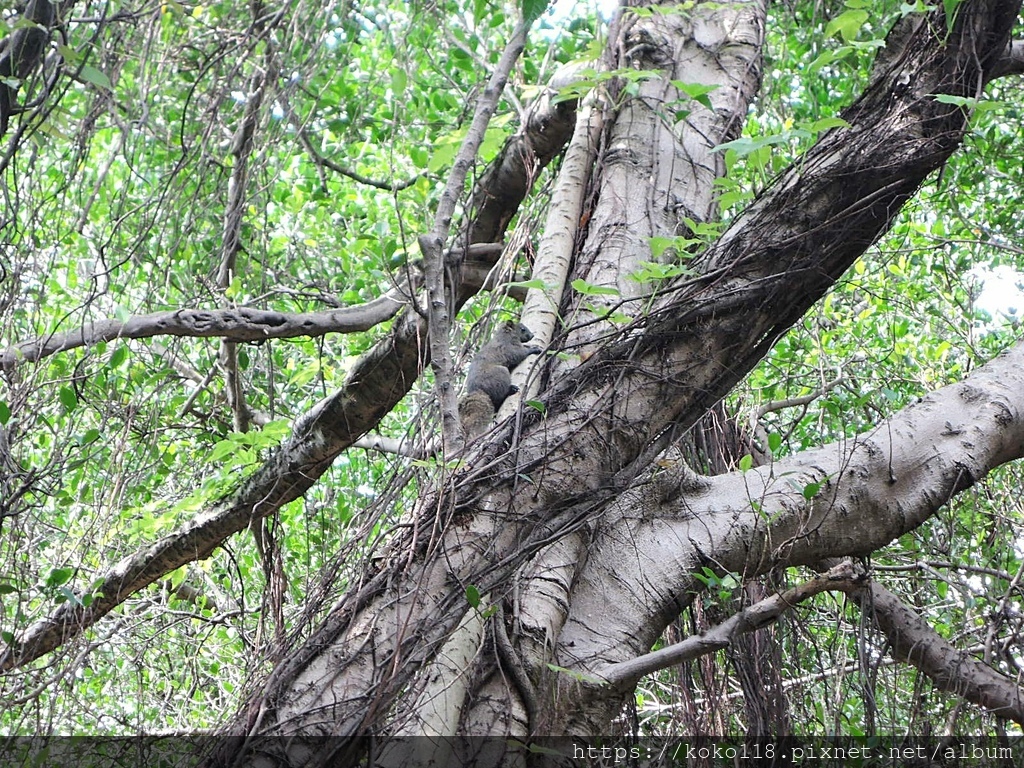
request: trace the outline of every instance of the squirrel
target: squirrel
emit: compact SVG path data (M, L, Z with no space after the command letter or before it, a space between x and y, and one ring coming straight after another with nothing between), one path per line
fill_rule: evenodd
M476 437L485 430L504 401L508 396L518 391L518 387L511 384L511 371L530 355L543 351L538 347L523 344L533 338L533 333L522 323L507 321L499 327L492 338L481 348L472 361L467 375L466 394L459 402L459 417L468 438Z

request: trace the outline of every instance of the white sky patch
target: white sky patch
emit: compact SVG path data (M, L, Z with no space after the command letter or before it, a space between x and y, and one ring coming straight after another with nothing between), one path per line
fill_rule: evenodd
M561 22L569 20L580 13L576 9L578 5L583 6L587 9L596 9L599 16L606 21L610 19L619 5L619 0L556 0L549 11L553 21Z
M1005 264L994 268L978 267L972 269L969 274L981 286L976 298L976 305L998 322L1003 318L1019 318L1024 315L1024 274Z

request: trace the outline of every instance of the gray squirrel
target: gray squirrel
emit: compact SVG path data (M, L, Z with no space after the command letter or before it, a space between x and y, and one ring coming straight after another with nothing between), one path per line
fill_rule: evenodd
M507 321L499 326L492 338L480 349L473 359L467 375L466 394L459 402L460 420L468 438L474 437L485 431L501 405L508 396L519 390L511 384L511 371L530 355L543 351L538 347L523 344L533 338L533 333L522 323Z

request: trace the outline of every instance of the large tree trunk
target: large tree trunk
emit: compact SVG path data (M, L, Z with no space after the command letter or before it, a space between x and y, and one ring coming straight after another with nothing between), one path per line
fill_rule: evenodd
M670 450L674 440L724 395L887 228L916 189L959 146L967 121L961 108L935 100L935 93L973 98L992 75L1019 9L1016 0L973 0L959 6L951 33L940 11L907 17L890 38L891 50L863 96L842 114L848 126L831 130L736 219L722 237L690 264L697 274L643 286L625 277L651 259L649 237L684 234L683 216L702 221L713 217L712 183L722 169L715 145L734 137L757 86L765 6L756 3L712 4L692 14L657 14L619 26L609 48L627 57L612 64L661 72L634 96L616 95L604 136L588 239L575 258L575 278L620 289L614 307L633 319L622 327L600 320L593 295L567 297L565 317L588 320L559 342L578 362L551 363L540 409L525 409L502 425L422 498L404 535L397 536L306 642L278 666L239 725L246 750L279 750L282 736L335 737L329 748L361 749L368 734L511 734L522 739L544 733L580 736L605 732L640 675L659 667L644 654L701 584L692 575L706 566L754 575L776 566L869 552L918 525L993 467L1021 455L1024 438L1024 348L1019 347L952 387L893 417L878 440L873 434L750 471L709 478L695 477ZM680 97L671 80L715 84L711 111L693 102L687 119L671 126L662 107ZM316 743L301 758L325 757Z

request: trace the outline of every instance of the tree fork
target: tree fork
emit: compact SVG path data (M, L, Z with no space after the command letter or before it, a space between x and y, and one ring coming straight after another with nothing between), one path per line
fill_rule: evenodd
M458 591L444 584L484 584L489 589L505 580L520 561L516 551L575 502L602 488L611 490L613 478L639 456L645 442L671 422L685 426L727 391L890 224L894 216L930 172L939 167L958 145L967 124L963 113L928 96L933 92L971 95L989 77L972 53L979 40L1002 52L1018 7L1016 1L962 4L951 41L927 31L946 28L941 12L930 14L931 24L914 39L921 54L909 59L899 72L877 82L845 114L852 127L827 133L801 162L767 190L698 263L704 275L666 292L651 314L623 333L626 338L601 350L539 397L548 408L543 426L539 415L525 414L519 426L522 436L511 453L477 473L469 471L446 489L451 501L438 507L472 513L480 499L489 498L489 509L512 511L495 541L466 550L459 531L445 547L449 557L461 553L445 579L429 568L414 570L403 583L426 585L438 607L458 604ZM407 663L428 659L454 625L434 612L407 645L384 652ZM386 702L409 682L409 671L378 682L349 700L349 705L366 696ZM346 649L344 640L329 651L344 675L348 665L362 666L370 647ZM531 494L515 496L516 477L544 470L545 484ZM581 455L605 470L598 474L569 470ZM308 705L293 689L287 710L291 718ZM881 152L888 161L882 174L871 160ZM511 442L510 424L492 445ZM349 640L359 646L368 640L356 633ZM910 94L902 83L912 82L917 90ZM316 678L312 677L295 683L303 688ZM387 622L388 610L377 617Z

